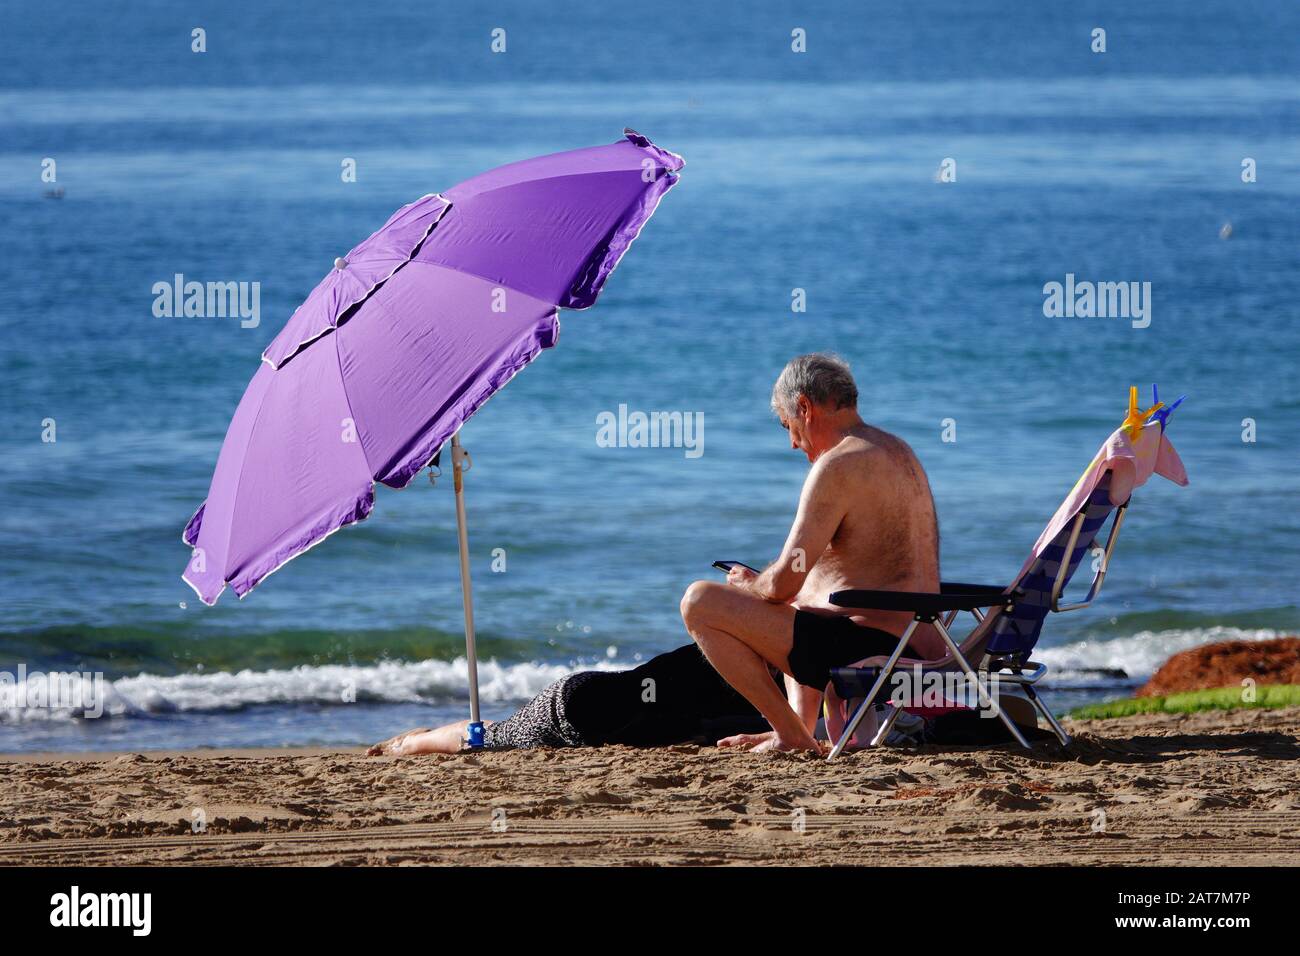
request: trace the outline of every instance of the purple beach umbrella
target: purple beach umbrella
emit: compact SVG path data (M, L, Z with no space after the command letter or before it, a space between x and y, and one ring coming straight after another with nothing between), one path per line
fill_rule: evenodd
M553 154L506 165L400 208L385 225L339 260L271 342L231 420L207 496L184 530L183 541L194 550L183 577L206 604L213 604L228 584L241 598L273 571L340 528L368 516L374 502L374 481L402 489L452 441L471 694L471 720L478 725L477 681L462 483L467 460L456 433L481 405L559 336L558 310L588 308L685 163L681 158L630 130L615 144Z

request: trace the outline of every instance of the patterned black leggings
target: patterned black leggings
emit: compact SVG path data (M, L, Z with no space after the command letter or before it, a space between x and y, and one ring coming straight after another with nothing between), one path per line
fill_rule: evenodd
M567 676L551 684L531 701L507 719L489 725L485 730L485 746L489 748L574 747L599 745L584 736L583 731L571 723L567 715L569 703L576 689L589 682L609 675L598 672L582 672Z

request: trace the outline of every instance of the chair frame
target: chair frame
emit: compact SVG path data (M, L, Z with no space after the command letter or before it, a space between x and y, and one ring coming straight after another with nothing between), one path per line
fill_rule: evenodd
M1024 592L1015 586L1011 588L943 582L938 593L871 590L850 590L831 593L829 601L839 607L909 611L914 615L861 704L857 707L826 760L835 760L843 751L899 662L915 629L923 622L934 625L954 662L975 684L981 706L992 710L1022 747L1033 749L1018 726L989 695L979 673L985 674L985 681L1013 684L1021 689L1064 747L1071 743L1071 738L1051 713L1033 686L1047 673L1047 665L1013 655L984 652L977 671L948 630L960 611L969 611L976 620L976 628L985 626L987 608L997 608L1009 613ZM1084 601L1062 605L1061 598L1069 575L1070 557L1074 552L1086 517L1086 508L1077 513L1051 591L1049 611L1061 613L1089 607L1101 591L1128 505L1127 501L1115 508L1101 562ZM904 708L893 706L867 747L874 748L884 741ZM937 671L932 660L921 665ZM948 661L942 669L951 670Z

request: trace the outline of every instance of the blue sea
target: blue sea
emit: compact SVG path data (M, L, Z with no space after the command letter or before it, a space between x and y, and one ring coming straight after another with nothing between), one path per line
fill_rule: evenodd
M718 557L766 563L783 543L807 466L766 409L772 381L792 354L830 348L854 365L864 417L911 442L929 472L940 514L945 578L1006 584L1098 445L1124 416L1129 385L1187 396L1169 431L1192 478L1186 489L1157 478L1136 493L1102 598L1091 609L1051 618L1041 644L1056 708L1130 692L1172 652L1216 639L1263 638L1300 629L1300 393L1300 7L1288 0L1054 4L961 0L910 4L722 2L683 9L599 2L383 3L131 2L4 0L0 15L0 670L103 672L109 706L99 720L54 707L0 710L0 751L358 744L467 714L467 694L451 481L378 491L374 514L279 570L248 597L204 608L179 577L190 555L179 535L206 491L228 421L265 345L335 260L403 204L509 160L616 140L627 125L686 158L683 174L591 310L562 314L562 338L467 424L469 524L486 717L500 717L555 678L578 668L626 666L686 642L677 601ZM260 282L260 321L155 317L151 287L180 273L190 280ZM599 447L597 416L620 407L704 414L704 450ZM1150 283L1149 319L1045 317L1043 286L1075 279Z

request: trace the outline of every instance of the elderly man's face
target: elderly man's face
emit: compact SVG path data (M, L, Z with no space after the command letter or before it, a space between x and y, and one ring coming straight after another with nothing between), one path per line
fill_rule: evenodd
M793 412L784 414L780 419L782 427L787 430L791 444L792 449L803 451L810 462L814 461L815 455L810 443L808 429L808 419L811 407L805 398L800 397Z

